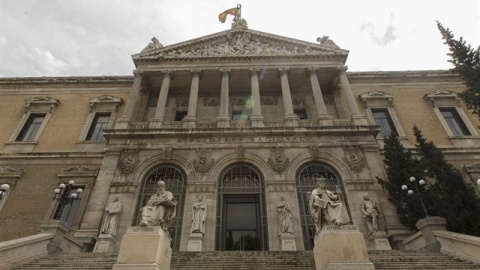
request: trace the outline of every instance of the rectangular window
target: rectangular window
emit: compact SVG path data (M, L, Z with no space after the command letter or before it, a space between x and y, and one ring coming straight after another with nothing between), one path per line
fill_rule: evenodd
M307 119L307 114L305 109L296 109L295 111L294 109L294 114L296 114L297 115L299 119Z
M25 124L17 138L16 141L21 141L25 142L34 140L37 133L42 123L45 118L45 114L31 114L25 123Z
M468 129L455 108L439 108L439 109L447 124L452 132L454 136L464 136L471 135L470 131Z
M175 120L173 121L182 121L182 120L187 114L187 112L185 111L176 111L175 116Z
M372 109L372 113L373 117L374 118L377 125L380 126L380 135L383 137L394 135L398 135L392 120L389 113L387 109Z
M240 110L236 111L232 111L232 121L244 121L249 120L249 114L246 110L242 111L238 111Z
M93 141L98 141L103 140L103 129L106 129L110 120L110 113L97 113L94 118L90 127L89 131L87 135L86 140Z

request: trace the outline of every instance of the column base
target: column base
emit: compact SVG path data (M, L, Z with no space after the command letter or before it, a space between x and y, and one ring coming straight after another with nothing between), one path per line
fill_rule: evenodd
M330 225L326 225L315 238L314 251L314 255L316 270L350 269L363 270L375 270L374 264L370 262L365 242L362 233L360 233L357 226L353 225L346 225L340 226Z
M114 236L107 234L101 234L97 239L93 252L94 253L114 253L114 247L116 242L114 238Z
M126 117L123 117L121 118L116 122L115 129L128 129L129 127L129 123L130 119Z
M182 121L183 123L183 127L186 128L194 128L196 127L196 123L197 119L196 117L191 117L188 116L184 117Z
M297 115L293 114L294 115L285 115L284 119L286 128L287 127L298 127L298 123L299 119Z
M252 127L264 127L264 117L260 115L261 116L253 116L250 118Z
M282 251L296 251L295 235L293 234L289 234L283 233L279 236L280 240L280 246Z
M361 114L355 114L351 116L352 121L355 126L363 126L367 125L367 121L365 115Z
M376 251L377 250L392 250L391 246L388 239L388 235L384 232L382 231L378 231L373 233L369 236L369 240L374 246Z
M171 240L159 226L152 227L129 227L126 234L123 236L117 261L112 270L169 270L171 261L172 249L170 248Z
M230 117L217 117L217 127L220 128L229 128L230 126Z
M202 251L203 243L203 237L204 237L202 233L191 233L189 237L188 238L188 242L187 251L193 251L197 252L198 251Z
M333 117L331 115L325 114L321 114L323 115L318 115L319 123L322 126L333 126Z
M163 119L161 118L151 118L149 124L149 128L161 128L162 126Z

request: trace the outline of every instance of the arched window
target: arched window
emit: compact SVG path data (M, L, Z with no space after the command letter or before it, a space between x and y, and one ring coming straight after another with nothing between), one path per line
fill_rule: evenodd
M170 235L172 239L172 250L179 251L184 205L186 188L186 178L183 170L174 165L168 164L163 164L156 167L149 172L141 184L137 205L133 222L133 226L137 226L141 219L140 209L145 206L151 196L156 193L158 181L163 180L166 186L166 190L172 192L177 202L178 202L176 210L176 216L169 228Z
M267 218L265 204L265 191L263 179L258 169L251 165L243 163L231 165L224 170L219 181L218 190L218 202L216 222L216 250L268 250Z
M312 250L313 248L315 233L315 227L313 218L311 215L308 203L310 198L306 195L315 189L317 185L316 179L322 177L326 177L326 189L334 191L337 185L339 186L345 195L344 187L336 171L329 166L318 162L312 162L304 165L298 170L296 177L296 183L300 210L300 214L305 250ZM347 208L349 204L345 201Z

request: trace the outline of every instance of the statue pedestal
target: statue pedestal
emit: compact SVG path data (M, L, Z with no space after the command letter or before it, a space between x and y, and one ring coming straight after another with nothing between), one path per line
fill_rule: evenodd
M375 269L374 265L370 262L362 232L361 234L356 225L345 225L341 226L329 225L325 225L315 239L314 254L316 270L373 270Z
M118 256L117 263L113 266L113 270L169 270L171 261L172 249L170 248L171 240L159 226L152 227L129 227L126 234L123 237Z
M188 238L188 244L187 251L202 251L203 243L203 234L201 233L191 233L189 237Z
M114 253L114 247L116 242L113 235L108 234L100 234L100 235L97 239L93 252L94 253Z
M296 251L295 235L293 234L283 233L279 236L280 240L280 246L282 251Z
M427 217L418 221L415 226L422 232L426 244L425 249L432 251L440 251L441 247L441 244L434 235L433 231L439 230L446 231L446 219L441 217L436 216Z
M391 246L388 239L388 235L384 232L382 231L378 231L376 232L375 232L369 236L369 240L374 246L376 251L377 250L392 250Z

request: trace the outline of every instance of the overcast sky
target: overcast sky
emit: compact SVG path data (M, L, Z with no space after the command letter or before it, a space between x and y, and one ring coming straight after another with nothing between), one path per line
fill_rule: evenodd
M165 46L230 29L232 16L227 17L227 22L223 24L218 21L218 14L241 3L242 7L242 17L247 20L250 29L312 42L325 34L342 48L350 51L347 63L350 71L432 70L452 68L447 56L448 48L443 43L435 23L436 19L452 30L456 37L462 37L475 48L480 45L480 0L324 0L271 1L267 0L68 0L0 0L0 77L131 75L134 68L131 55L140 52L154 35Z

